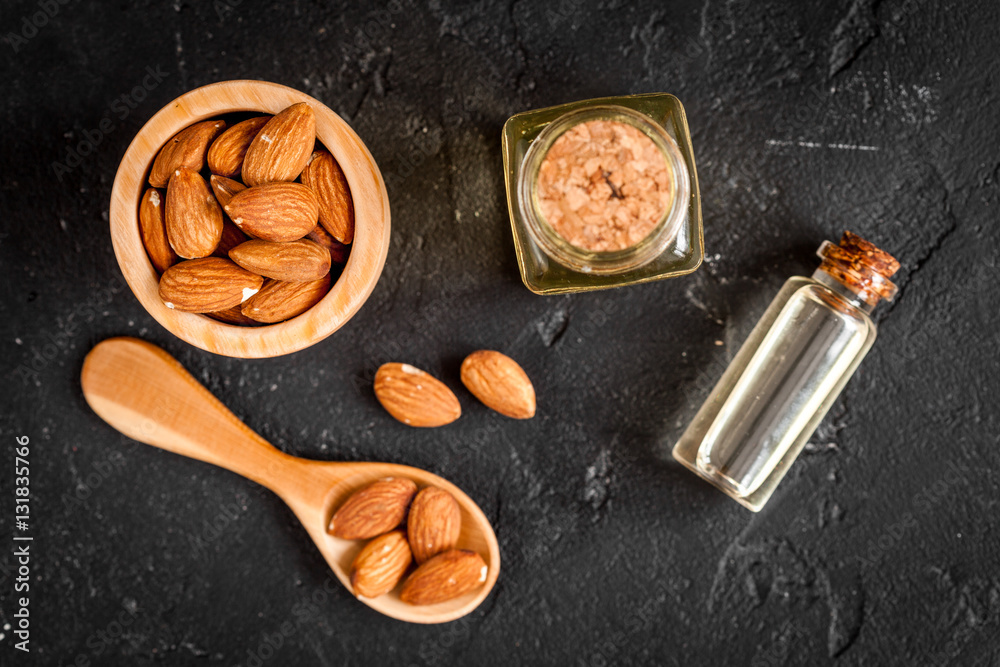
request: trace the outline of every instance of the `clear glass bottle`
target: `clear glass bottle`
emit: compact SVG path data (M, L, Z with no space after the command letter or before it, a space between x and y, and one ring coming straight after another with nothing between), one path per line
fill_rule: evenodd
M876 339L876 327L870 315L880 299L892 300L897 287L888 280L900 267L896 259L855 234L846 230L838 246L825 241L817 253L823 261L811 278L793 277L787 281L766 311L672 451L677 460L751 510L760 511Z
M691 140L684 109L678 99L668 94L657 93L587 100L519 113L504 124L502 141L507 197L515 249L523 282L533 293L550 294L586 291L651 281L690 273L700 267L704 254L700 197ZM577 124L591 120L610 120L629 124L646 134L660 149L670 167L676 196L673 203L648 238L632 247L613 252L592 252L573 246L550 227L538 210L534 189L541 163L552 144L565 132Z

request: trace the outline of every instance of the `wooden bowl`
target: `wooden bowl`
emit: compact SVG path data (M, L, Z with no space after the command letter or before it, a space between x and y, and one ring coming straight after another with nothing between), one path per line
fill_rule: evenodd
M329 336L349 320L366 301L382 272L390 241L390 211L385 184L374 159L359 137L336 113L312 97L291 88L268 82L240 80L211 84L186 93L163 108L144 125L127 150L116 175L110 205L110 227L115 254L128 285L147 311L163 326L184 341L210 352L240 358L258 358L278 356L301 350ZM260 112L274 115L292 104L306 101L315 111L317 139L332 153L345 173L354 201L356 221L355 239L342 274L322 301L300 315L281 323L258 327L244 327L220 322L203 315L180 312L166 308L158 294L159 277L148 258L140 236L138 217L139 201L146 188L149 169L161 147L178 132L191 124L235 112Z

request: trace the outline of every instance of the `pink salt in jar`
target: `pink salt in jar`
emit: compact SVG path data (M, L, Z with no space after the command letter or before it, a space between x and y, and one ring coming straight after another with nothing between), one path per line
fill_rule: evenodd
M573 292L643 282L687 273L697 268L703 257L701 217L693 159L682 108L672 95L623 97L629 101L651 97L667 97L676 104L671 118L682 121L671 129L682 129L684 151L668 130L670 123L658 122L648 113L617 104L579 103L545 123L533 138L529 139L531 129L521 116L553 111L542 110L513 117L505 127L504 155L508 168L508 197L519 262L525 284L536 293Z

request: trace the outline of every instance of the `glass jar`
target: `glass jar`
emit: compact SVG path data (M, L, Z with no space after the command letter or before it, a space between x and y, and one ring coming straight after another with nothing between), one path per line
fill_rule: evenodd
M748 337L673 450L673 457L748 509L760 511L875 341L877 330L871 314L879 300L892 300L897 287L888 279L900 268L897 259L847 230L838 245L825 241L817 253L823 261L811 277L792 277L786 282Z
M523 282L531 291L540 294L578 292L644 282L687 274L697 269L704 257L704 248L699 190L684 108L674 96L666 94L646 94L584 101L521 113L510 118L503 128L503 150L508 204L516 253ZM607 251L591 250L571 243L550 225L541 211L538 200L539 173L546 155L558 139L577 125L597 120L623 123L638 130L652 141L664 158L672 197L652 229L643 239L625 248Z

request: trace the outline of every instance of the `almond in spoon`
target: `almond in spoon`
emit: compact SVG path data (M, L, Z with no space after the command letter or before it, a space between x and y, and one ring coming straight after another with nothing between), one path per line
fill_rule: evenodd
M404 521L408 507L417 490L416 484L412 480L400 478L386 478L375 482L353 493L340 507L332 518L327 531L335 537L346 539L365 539L377 536L398 527Z
M430 486L419 491L412 502L407 521L407 533L410 547L416 562L420 564L438 554L455 548L459 539L461 524L461 513L457 502L451 494L441 488Z
M427 605L440 603L460 596L481 586L487 579L488 567L478 553L465 550L451 550L440 554L423 563L406 580L400 592L400 599L406 603L416 605Z
M373 598L391 591L402 579L413 558L403 530L395 530L374 539L366 545L353 561L350 578L352 589L356 596Z

